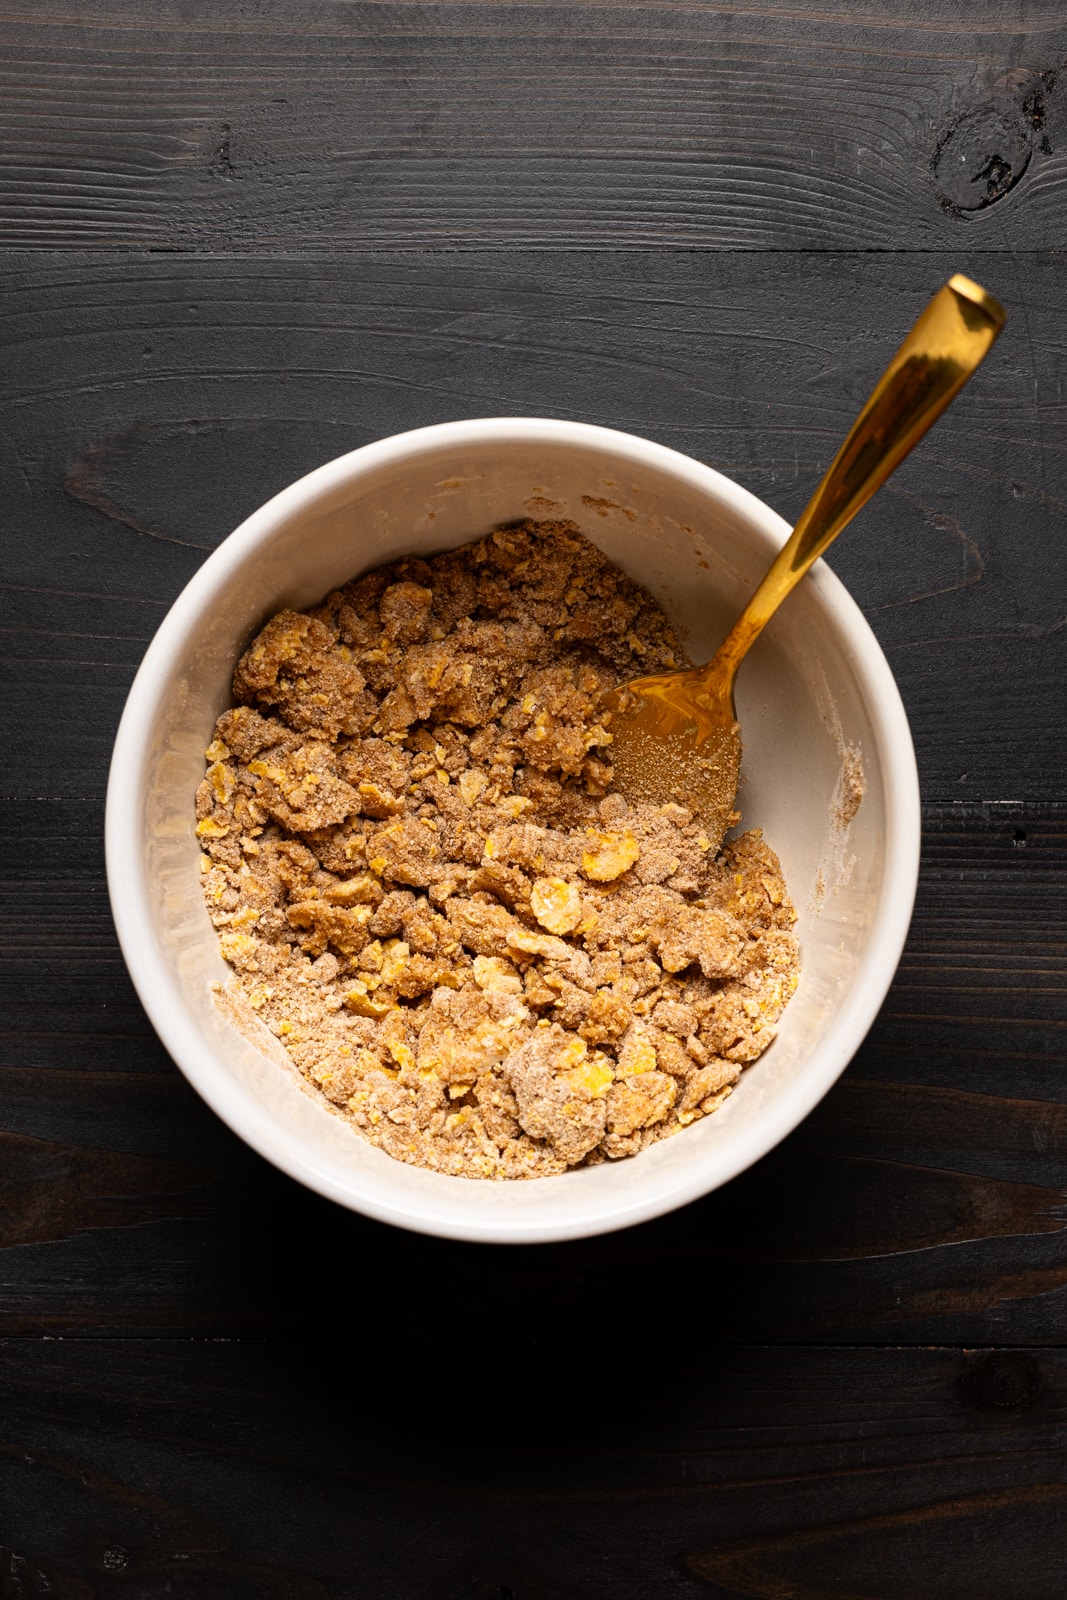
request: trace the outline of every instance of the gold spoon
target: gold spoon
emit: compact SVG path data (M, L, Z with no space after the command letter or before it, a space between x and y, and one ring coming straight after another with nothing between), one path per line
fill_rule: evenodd
M682 803L699 816L716 851L733 817L741 752L741 732L734 703L734 685L739 664L770 618L818 558L918 442L979 366L1005 322L1005 309L977 284L957 273L933 297L890 362L787 541L713 659L705 666L638 678L605 696L604 709L610 712L615 787L631 800Z

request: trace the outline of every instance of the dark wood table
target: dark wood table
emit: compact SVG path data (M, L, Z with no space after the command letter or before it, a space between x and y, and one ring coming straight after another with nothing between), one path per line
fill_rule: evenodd
M382 4L349 0L18 0L0 14L0 462L4 539L5 1040L0 1143L0 1596L84 1600L644 1600L649 1595L797 1600L1061 1600L1067 1590L1067 1076L1064 1069L1067 662L1067 15L1062 0L723 0ZM727 1189L658 1222L598 1240L513 1251L430 1241L344 1213L271 1170L209 1114L165 1055L135 999L114 939L104 885L100 825L109 750L128 685L152 632L197 565L247 512L310 467L377 436L444 419L492 414L551 414L626 428L694 454L796 515L885 359L932 289L962 269L1005 299L1011 323L983 373L830 557L885 645L914 728L925 802L924 862L913 931L888 1003L843 1081L792 1139Z

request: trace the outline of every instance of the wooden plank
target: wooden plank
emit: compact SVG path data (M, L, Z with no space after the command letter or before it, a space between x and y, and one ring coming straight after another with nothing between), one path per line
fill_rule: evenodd
M922 1593L948 1600L1059 1600L1063 1585L1063 1451L1067 1441L1067 1359L1062 1351L790 1350L708 1351L694 1322L666 1324L658 1342L634 1351L624 1325L605 1346L577 1348L563 1337L533 1348L510 1323L461 1351L410 1343L383 1346L369 1328L357 1343L308 1345L9 1341L0 1346L0 1498L5 1508L0 1580L5 1594L111 1598L165 1594L187 1600L359 1600L383 1594L401 1600L583 1600L718 1596L763 1600L896 1600Z
M409 246L434 249L682 246L718 249L992 250L1065 246L1067 24L1059 0L900 0L891 8L827 4L820 0L626 0L573 3L346 3L342 0L263 0L256 5L98 0L65 11L46 0L24 0L0 21L0 245L183 250L287 250Z
M650 1594L748 1600L1060 1600L1064 1590L1067 1249L1064 1206L1065 732L1067 480L1058 353L1067 338L1058 255L1066 243L1067 19L1057 0L897 0L889 10L800 0L286 1L89 0L75 8L23 0L0 16L0 481L6 513L0 994L0 1595L228 1600L643 1600ZM1010 329L978 382L832 556L890 655L915 732L927 806L916 920L890 998L847 1075L794 1137L727 1189L642 1229L560 1247L498 1252L421 1238L342 1212L269 1169L208 1112L165 1055L132 991L110 926L100 840L106 761L125 693L148 639L182 584L239 519L299 473L370 438L454 416L551 413L632 429L709 461L795 516L882 362L933 286L963 268L1009 303Z
M2 1229L6 1266L0 1323L9 1332L161 1331L224 1334L362 1326L369 1304L362 1294L338 1310L332 1262L355 1258L399 1285L373 1313L386 1340L419 1325L459 1347L500 1316L598 1335L597 1315L626 1315L652 1337L658 1317L685 1314L694 1272L715 1290L715 1340L1043 1342L1061 1337L1067 1267L1062 1228L1064 863L1062 670L1064 585L1058 551L1067 504L1055 350L1065 337L1055 261L964 260L1012 304L1013 324L985 373L833 556L889 651L912 717L928 803L922 887L911 940L889 1002L847 1078L791 1142L725 1192L634 1234L552 1250L493 1253L404 1236L333 1209L269 1170L211 1117L170 1065L135 1000L110 930L99 843L106 760L125 691L153 627L209 548L269 493L325 458L380 434L461 414L549 412L632 428L711 460L790 514L800 507L880 363L949 262L896 257L890 285L877 257L572 255L229 260L71 255L8 257L0 279L4 428L0 473L11 530L5 624L6 827Z
M12 532L3 623L11 693L1 709L21 752L3 785L12 794L100 797L114 728L137 661L164 611L211 547L268 496L320 462L378 436L453 417L545 413L611 425L664 441L722 469L789 516L799 512L887 357L934 287L956 267L969 269L1008 302L1012 321L982 373L830 556L870 620L897 675L915 735L925 796L932 802L1056 801L1067 764L1061 685L1067 675L1067 580L1059 553L1067 537L1067 475L1059 351L1067 339L1059 257L932 256L832 255L558 254L207 260L183 257L9 256L0 266L0 478Z
M67 800L7 808L20 855L4 888L0 1169L0 1331L14 1333L118 1331L362 1337L370 1318L380 1349L417 1337L440 1351L476 1349L487 1328L516 1328L552 1345L561 1327L587 1349L624 1323L629 1348L700 1313L705 1341L1046 1343L1060 1341L1067 1307L1067 1247L1062 1188L1067 1145L1064 1016L1067 809L928 808L920 894L910 940L885 1008L846 1076L797 1134L734 1184L672 1216L617 1236L560 1246L498 1252L415 1237L342 1212L269 1169L210 1115L169 1062L135 1000L111 933L102 876L98 808Z

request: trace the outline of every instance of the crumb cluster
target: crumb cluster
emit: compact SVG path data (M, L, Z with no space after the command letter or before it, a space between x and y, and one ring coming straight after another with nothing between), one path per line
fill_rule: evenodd
M696 818L680 806L631 805L611 789L610 730L598 708L603 692L638 674L682 665L685 658L660 608L569 523L525 523L429 560L408 559L351 581L309 612L282 611L265 626L238 663L232 684L237 705L220 716L197 800L204 892L213 922L246 999L305 1076L364 1136L396 1158L458 1176L523 1179L631 1155L715 1110L766 1045L797 982L795 916L775 854L754 830L715 855Z

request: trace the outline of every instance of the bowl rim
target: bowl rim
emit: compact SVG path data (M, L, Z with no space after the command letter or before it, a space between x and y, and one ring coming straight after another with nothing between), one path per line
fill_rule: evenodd
M781 1089L758 1117L718 1153L713 1172L697 1162L642 1195L640 1185L573 1219L545 1222L499 1206L458 1215L455 1203L436 1216L431 1205L387 1196L374 1176L357 1172L344 1184L289 1145L279 1122L247 1090L221 1074L184 1006L175 976L157 937L147 891L141 809L157 707L212 596L293 513L368 472L443 448L518 443L601 449L688 482L783 544L790 526L761 499L713 468L659 443L609 428L548 418L507 417L444 422L382 438L335 458L288 485L245 519L202 564L174 601L152 639L131 686L115 740L106 796L105 851L110 904L122 952L140 1001L163 1044L192 1087L231 1130L280 1170L325 1197L372 1218L426 1234L474 1242L541 1243L594 1236L658 1217L724 1185L776 1146L813 1110L848 1065L878 1013L898 965L909 927L917 885L920 847L920 797L913 743L899 691L878 641L855 601L823 560L807 576L832 614L869 697L871 719L883 756L886 814L884 886L851 991L803 1073Z

